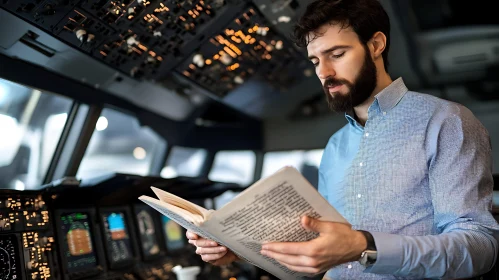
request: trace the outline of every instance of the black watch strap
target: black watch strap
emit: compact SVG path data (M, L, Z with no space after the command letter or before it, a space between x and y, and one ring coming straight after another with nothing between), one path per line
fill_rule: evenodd
M367 231L361 230L359 230L365 237L367 241L367 250L377 251L375 242L373 237L371 233Z

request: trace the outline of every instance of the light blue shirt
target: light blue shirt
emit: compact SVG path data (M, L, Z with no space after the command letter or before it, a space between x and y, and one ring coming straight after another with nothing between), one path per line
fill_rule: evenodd
M495 262L498 246L499 226L491 214L493 189L491 147L488 132L468 109L461 105L429 95L409 91L400 77L378 94L368 110L368 119L364 127L347 114L348 124L331 137L325 149L319 171L319 191L352 225L354 229L363 229L372 233L378 250L377 262L367 269L357 262L348 263L332 268L327 275L333 279L382 279L463 278L481 274L489 270Z

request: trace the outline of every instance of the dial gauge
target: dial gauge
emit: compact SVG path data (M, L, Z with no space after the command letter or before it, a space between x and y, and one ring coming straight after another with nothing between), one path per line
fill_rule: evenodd
M20 274L21 268L19 258L18 242L17 241L15 235L0 235L0 280L9 280L22 279Z

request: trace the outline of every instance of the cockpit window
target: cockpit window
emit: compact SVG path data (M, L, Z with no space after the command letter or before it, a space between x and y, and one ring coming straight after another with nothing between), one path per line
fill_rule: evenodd
M262 177L266 177L269 176L280 169L285 166L292 166L298 169L309 181L313 185L317 188L318 182L318 170L324 149L312 150L307 151L299 150L289 151L267 152L264 157L262 172Z
M243 185L248 185L253 181L256 161L256 154L252 151L221 151L216 154L212 168L209 174L209 179L214 181L236 183Z
M196 177L200 175L201 171L206 159L207 151L203 149L192 148L177 146L173 146L168 158L166 166L162 170L160 176L166 178L171 178L179 176Z
M149 175L156 156L163 156L157 151L163 151L167 142L150 128L140 125L138 120L134 116L108 108L104 108L96 124L96 126L88 147L77 172L77 178L88 178L95 177L111 173L124 173L138 175Z
M70 99L23 86L0 78L0 189L14 189L21 190L34 189L40 186L46 174L67 119L72 103Z

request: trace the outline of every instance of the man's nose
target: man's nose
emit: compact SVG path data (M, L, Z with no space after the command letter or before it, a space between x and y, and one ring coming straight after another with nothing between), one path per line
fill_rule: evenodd
M328 78L329 77L333 77L337 74L336 73L333 67L330 65L326 63L322 63L317 66L317 74L319 78L323 80Z

